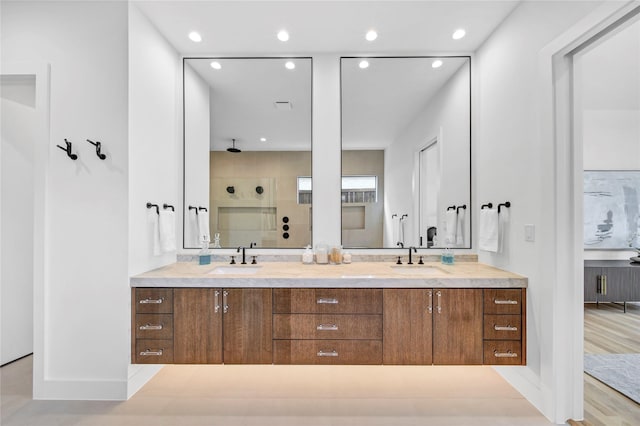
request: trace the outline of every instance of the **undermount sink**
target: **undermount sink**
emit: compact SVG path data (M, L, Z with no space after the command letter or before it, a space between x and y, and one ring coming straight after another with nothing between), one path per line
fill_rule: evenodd
M260 265L237 265L239 266L231 265L226 266L218 266L211 270L209 274L235 275L239 274L242 275L252 275L257 273L261 270L262 266Z
M394 265L390 267L393 271L393 273L408 275L420 275L441 274L445 274L446 272L439 268L435 266L423 265Z

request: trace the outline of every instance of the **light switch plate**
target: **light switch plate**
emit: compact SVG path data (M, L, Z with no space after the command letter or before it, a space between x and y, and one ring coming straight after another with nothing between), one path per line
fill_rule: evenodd
M525 231L525 241L530 242L534 242L535 240L535 226L532 224L526 224L524 225Z

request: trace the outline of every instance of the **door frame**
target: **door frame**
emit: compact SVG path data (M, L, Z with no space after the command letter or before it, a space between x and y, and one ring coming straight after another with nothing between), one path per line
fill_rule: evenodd
M41 389L44 384L46 375L45 360L46 343L45 338L46 316L44 299L47 293L47 275L48 263L46 246L48 242L47 234L49 227L47 216L47 179L49 168L50 132L50 64L41 62L5 62L0 69L0 75L24 75L35 76L36 91L35 96L37 127L35 131L36 138L34 146L34 218L33 226L34 230L33 269L33 317L34 321L33 340L33 389Z

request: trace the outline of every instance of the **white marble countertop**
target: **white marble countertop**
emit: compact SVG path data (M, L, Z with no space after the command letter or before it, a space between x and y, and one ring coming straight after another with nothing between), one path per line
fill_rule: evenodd
M397 265L387 262L355 262L350 264L330 265L307 265L297 262L264 262L257 265L230 265L226 263L212 263L208 265L199 265L194 262L179 262L131 277L130 283L132 287L214 287L237 288L426 288L526 288L528 281L526 277L477 262L460 262L453 265L445 265L434 262L427 262L423 265Z

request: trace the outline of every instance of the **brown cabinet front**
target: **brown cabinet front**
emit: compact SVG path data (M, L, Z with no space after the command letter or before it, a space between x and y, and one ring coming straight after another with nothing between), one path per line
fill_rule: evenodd
M382 340L274 340L274 364L331 364L376 365L382 363Z
M137 288L135 291L135 312L139 314L144 313L173 313L173 288Z
M272 289L223 289L223 363L238 364L272 364Z
M362 315L345 314L273 314L274 339L382 339L382 316L366 314Z
M519 365L523 364L523 348L520 341L500 340L486 340L484 343L484 364L493 365Z
M333 313L382 314L382 289L333 289L329 288L305 289L297 289L274 289L274 313Z
M172 363L174 362L173 353L173 340L165 339L161 340L157 339L137 339L135 345L135 363L142 364L151 364L156 363L161 364Z
M174 293L174 363L197 364L203 364L222 363L222 330L221 289L201 288L175 288Z

